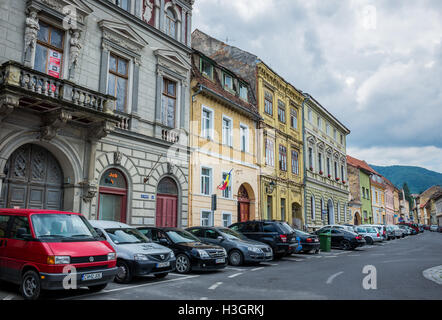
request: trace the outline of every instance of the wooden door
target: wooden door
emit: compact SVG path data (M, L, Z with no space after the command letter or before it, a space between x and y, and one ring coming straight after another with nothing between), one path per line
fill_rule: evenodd
M246 202L240 202L239 205L239 222L245 222L250 220L250 203Z
M174 195L157 195L156 218L156 227L177 227L177 215L178 197Z

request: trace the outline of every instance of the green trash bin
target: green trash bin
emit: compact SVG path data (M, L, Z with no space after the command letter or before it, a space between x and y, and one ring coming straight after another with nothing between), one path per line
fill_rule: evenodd
M331 234L329 233L325 233L323 234L319 234L320 242L320 247L321 251L328 252L332 251L331 250Z

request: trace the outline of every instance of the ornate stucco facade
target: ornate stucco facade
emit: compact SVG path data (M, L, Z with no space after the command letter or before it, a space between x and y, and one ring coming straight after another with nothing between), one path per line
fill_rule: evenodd
M347 172L346 145L346 138L350 131L342 124L328 111L319 102L308 94L303 107L304 137L305 179L305 211L306 223L309 229L316 229L328 224L340 224L349 223L351 217L348 211L349 191Z

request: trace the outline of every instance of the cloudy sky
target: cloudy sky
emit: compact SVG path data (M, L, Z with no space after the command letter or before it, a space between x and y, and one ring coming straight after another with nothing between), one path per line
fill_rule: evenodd
M442 0L403 0L399 1L383 0L243 0L196 0L193 15L193 29L197 28L220 40L255 54L296 87L311 94L348 127L352 132L348 139L348 154L376 165L415 165L442 172Z

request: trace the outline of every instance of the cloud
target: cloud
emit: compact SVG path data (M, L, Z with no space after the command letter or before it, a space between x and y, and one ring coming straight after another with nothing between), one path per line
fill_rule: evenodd
M433 148L442 149L442 89L442 1L434 0L411 1L333 0L322 1L284 0L227 1L221 0L199 0L195 2L194 26L223 41L227 39L230 44L256 54L282 76L296 87L311 94L353 132L348 139L348 147L356 149L384 148L394 150L404 150L419 147L422 152L433 152ZM421 164L430 165L425 159L434 159L431 154L422 153Z

